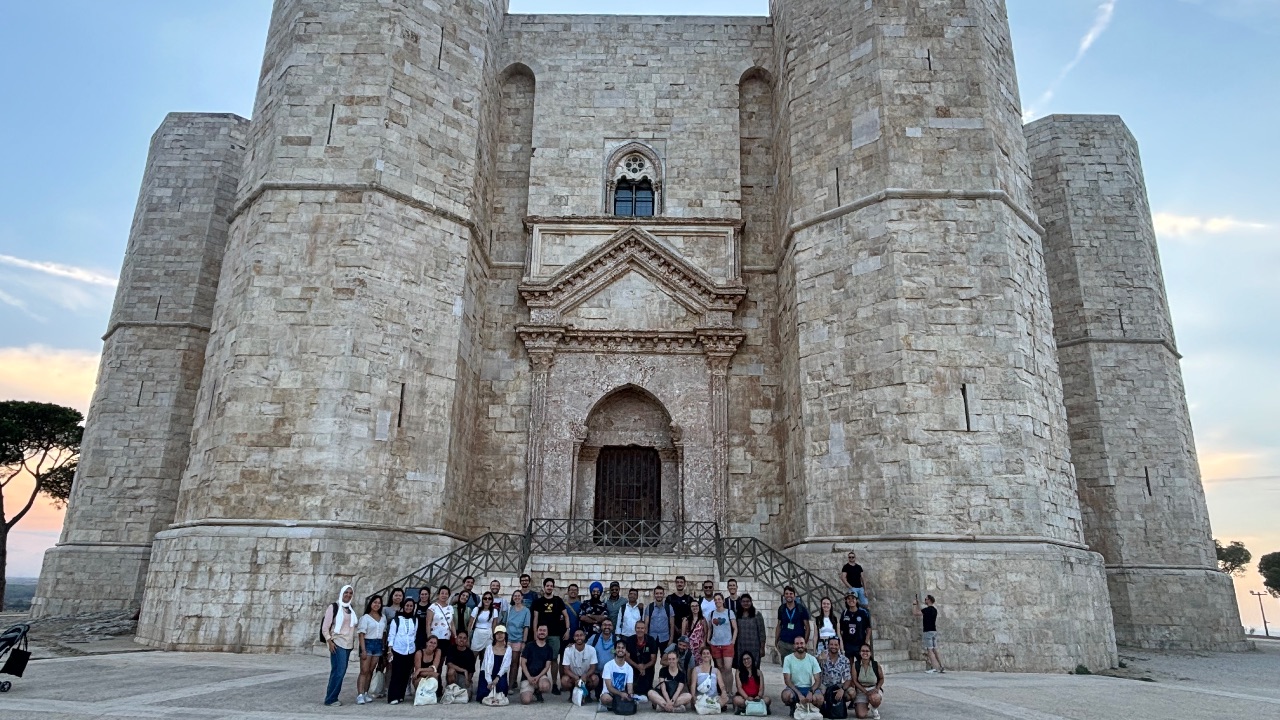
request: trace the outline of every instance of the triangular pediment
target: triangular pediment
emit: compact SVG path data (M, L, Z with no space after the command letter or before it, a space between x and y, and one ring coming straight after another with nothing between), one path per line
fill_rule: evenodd
M641 228L628 227L545 281L527 280L520 285L521 294L530 308L551 310L561 316L572 311L617 281L634 273L661 289L665 295L695 315L703 315L712 311L734 311L745 294L745 288L739 284L720 285L678 253Z
M698 309L687 307L666 289L640 271L630 269L575 306L564 310L561 317L567 325L584 330L691 330L698 326Z

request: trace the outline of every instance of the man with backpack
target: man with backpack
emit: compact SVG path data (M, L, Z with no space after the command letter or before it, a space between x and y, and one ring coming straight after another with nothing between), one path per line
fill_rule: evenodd
M659 644L663 651L671 645L674 614L670 607L665 603L665 588L661 585L657 585L653 590L653 601L649 603L645 609L644 616L649 628L649 633Z

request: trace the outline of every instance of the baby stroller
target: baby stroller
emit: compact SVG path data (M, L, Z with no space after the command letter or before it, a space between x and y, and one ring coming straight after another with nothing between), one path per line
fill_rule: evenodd
M0 658L8 657L4 664L0 669L0 673L21 677L30 658L30 653L27 648L27 636L30 628L29 624L17 624L0 633ZM0 693L9 692L12 686L11 681L0 681Z

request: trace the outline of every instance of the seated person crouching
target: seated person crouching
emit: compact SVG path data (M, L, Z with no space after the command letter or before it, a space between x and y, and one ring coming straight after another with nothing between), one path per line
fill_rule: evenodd
M664 654L662 666L657 675L653 689L649 691L648 698L655 711L664 712L684 712L694 699L689 691L687 674L681 666L678 653L673 650Z
M470 650L469 636L465 630L460 630L455 635L445 655L446 669L446 683L455 684L467 690L468 701L471 696L471 688L476 662L476 654Z
M476 698L479 702L489 705L506 704L506 697L508 690L508 676L514 652L508 647L506 627L498 624L492 631L492 644L485 649L477 682Z
M853 684L851 677L851 665L848 657L842 652L840 638L832 638L826 641L826 652L820 656L820 665L822 674L824 702L829 705L852 700L854 695Z
M861 647L852 676L853 688L856 692L855 701L855 713L858 718L870 718L877 720L880 716L878 709L882 702L884 677L882 669L872 656L871 646L865 644Z
M439 647L439 640L434 636L428 636L422 649L416 653L416 664L417 668L412 679L412 689L416 692L419 683L428 678L434 678L437 683L437 696L442 695L444 685L441 676L443 654Z
M614 659L605 664L602 673L603 688L600 694L600 702L611 710L617 697L632 697L635 677L633 668L627 661L627 649L624 643L617 643L614 648Z
M543 694L551 690L554 653L547 641L548 629L546 625L539 625L536 630L534 641L526 644L520 657L520 691L521 703L525 705L531 704L536 697L538 702L543 702Z
M760 670L753 653L748 651L743 653L740 660L739 675L734 703L740 715L745 711L747 702L752 701L761 701L765 703L767 709L771 708L771 699L766 694L763 674Z
M581 682L584 688L586 697L599 693L600 687L599 663L595 648L586 644L586 632L580 628L573 632L573 644L566 649L563 656L561 670L561 687L571 692Z
M822 674L818 661L806 651L806 641L804 636L798 636L794 642L794 652L786 656L783 663L783 677L785 688L780 695L784 703L794 708L797 704L810 704L818 708L823 705Z

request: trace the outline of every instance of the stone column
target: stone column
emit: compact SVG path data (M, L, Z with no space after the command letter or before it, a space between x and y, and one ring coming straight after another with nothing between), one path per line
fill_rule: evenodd
M1218 570L1173 330L1137 143L1121 119L1115 116L1057 115L1027 125L1037 210L1047 229L1046 247L1057 346L1061 364L1075 468L1088 544L1105 557L1117 639L1122 644L1148 648L1243 649L1245 645L1231 578Z
M543 452L545 445L546 393L551 370L555 360L556 349L564 332L563 327L521 326L517 330L529 356L530 368L530 403L528 427L529 438L527 450L527 486L525 524L537 517L559 517L555 515L546 515L549 509L544 506L544 479Z
M727 531L728 469L728 405L727 376L732 359L743 339L742 331L714 330L699 330L699 337L704 349L709 373L711 430L713 445L713 516L709 519L717 523L723 530Z

